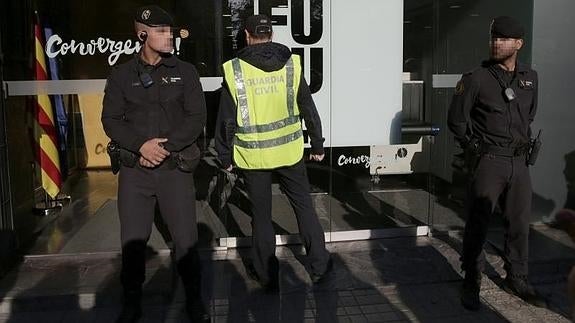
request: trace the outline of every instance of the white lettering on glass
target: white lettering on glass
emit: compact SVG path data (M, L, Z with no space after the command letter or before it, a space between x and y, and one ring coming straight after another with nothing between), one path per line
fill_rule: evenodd
M54 58L59 55L76 54L83 56L91 56L99 54L108 54L108 63L110 66L114 65L122 54L129 55L137 52L141 49L141 45L138 41L127 40L119 41L101 37L84 42L74 40L70 40L66 42L58 35L54 34L47 40L45 49L46 55L50 58ZM179 52L179 46L181 42L178 37L176 40L176 52Z
M337 162L338 166L351 165L357 165L364 164L364 168L369 168L370 164L370 160L369 156L365 155L362 155L354 157L350 156L340 155Z

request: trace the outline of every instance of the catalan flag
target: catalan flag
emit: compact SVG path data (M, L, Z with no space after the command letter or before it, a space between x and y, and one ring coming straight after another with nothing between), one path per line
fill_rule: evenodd
M67 161L66 157L67 145L68 119L65 108L63 97L62 95L52 95L52 103L54 104L56 127L58 134L60 165L60 169L63 181L65 181L67 173ZM58 68L58 64L57 59L48 57L48 62L50 78L52 80L59 80L60 78ZM44 26L44 30L45 40L48 40L53 34L52 28Z
M55 126L53 109L48 94L40 94L35 98L36 144L37 155L36 157L40 173L42 187L50 197L55 198L60 191L62 183L61 178L59 155L57 143L57 134ZM35 42L35 74L36 80L47 80L47 71L43 47L43 43L42 30L37 20L34 26Z

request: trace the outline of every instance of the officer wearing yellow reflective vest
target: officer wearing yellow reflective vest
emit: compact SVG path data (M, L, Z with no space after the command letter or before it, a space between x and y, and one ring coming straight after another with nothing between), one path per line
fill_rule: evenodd
M300 235L307 253L307 269L314 284L321 281L332 265L329 253L325 249L324 233L313 207L305 165L303 159L304 145L301 118L305 120L311 143L310 160L320 161L324 159L323 141L320 118L303 75L299 56L293 55L287 46L272 42L272 26L269 17L262 15L247 17L244 26L248 46L238 52L237 57L223 64L224 82L216 128L216 148L222 167L231 172L233 163L240 170L245 182L252 212L252 258L248 265L247 272L267 290L277 290L279 286L279 265L275 253L275 235L271 219L272 175L276 173L282 190L290 201L297 219Z
M276 71L266 72L239 59L235 59L224 64L224 73L227 84L233 84L229 88L238 108L238 113L236 135L233 147L234 160L237 167L244 169L273 169L279 167L293 165L303 158L303 139L298 107L294 95L299 85L299 79L293 75L301 75L301 68L299 56L292 54L284 67ZM236 80L243 80L244 84L239 87ZM277 106L282 108L269 109L270 106ZM248 95L247 89L250 89L253 95Z

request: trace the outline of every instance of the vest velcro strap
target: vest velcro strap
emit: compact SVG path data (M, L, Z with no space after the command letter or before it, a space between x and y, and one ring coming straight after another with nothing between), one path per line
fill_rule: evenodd
M245 134L252 133L262 133L277 130L285 127L291 125L298 123L300 120L299 116L290 116L290 117L270 123L262 125L258 125L243 127L238 127L235 133L241 133Z
M298 130L290 134L280 137L272 139L257 141L245 141L240 139L236 136L234 139L234 145L238 145L236 146L249 149L261 149L270 148L286 144L296 140L302 137L303 133L301 129Z

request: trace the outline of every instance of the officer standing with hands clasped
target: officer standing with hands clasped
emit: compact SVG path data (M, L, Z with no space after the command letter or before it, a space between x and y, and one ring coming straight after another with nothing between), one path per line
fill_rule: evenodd
M106 134L113 140L108 149L114 166L119 164L118 208L121 228L122 258L121 281L124 291L123 310L116 322L137 322L141 316L142 285L145 279L146 244L151 233L156 203L174 240L176 266L182 280L186 295L186 309L192 322L210 322L209 317L201 300L200 275L200 263L197 247L198 236L195 209L195 195L193 172L200 158L200 152L196 144L197 137L202 133L206 118L206 108L199 76L193 65L182 61L170 54L173 50L172 18L167 12L155 5L138 8L134 23L137 36L142 43L142 49L132 60L114 68L107 81L103 104L102 121Z
M272 175L277 173L282 191L286 194L294 210L303 244L306 250L311 280L315 283L320 282L332 266L329 254L325 248L324 233L313 207L303 154L304 150L301 115L305 121L311 141L310 159L320 161L324 158L323 141L320 118L303 75L299 56L292 54L288 47L272 42L272 22L266 15L257 15L246 18L245 31L248 46L238 52L237 57L224 63L224 88L222 92L216 130L216 147L222 167L228 171L232 171L232 161L244 177L252 212L252 261L247 272L269 291L276 291L279 286L279 263L275 255L276 241L272 221Z
M481 307L479 296L482 270L485 262L483 249L490 220L499 200L505 221L504 267L507 273L503 286L506 291L519 297L525 301L538 306L546 306L545 302L528 281L528 240L532 190L528 165L534 164L539 145L539 139L531 139L532 135L530 125L534 119L537 110L538 78L535 71L517 61L517 54L524 44L524 29L515 19L505 16L494 18L491 25L490 59L473 71L463 75L456 87L448 116L448 126L464 151L466 167L469 172L468 194L466 206L467 216L463 240L462 268L465 272L461 297L462 304L466 309L477 310Z

